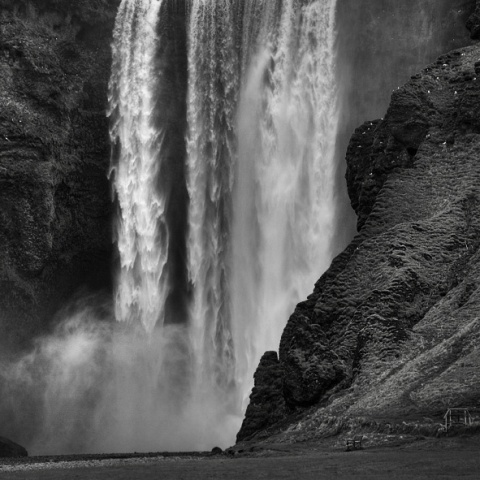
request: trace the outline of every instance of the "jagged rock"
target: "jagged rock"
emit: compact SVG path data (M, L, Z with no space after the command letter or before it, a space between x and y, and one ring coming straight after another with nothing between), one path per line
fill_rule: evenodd
M383 121L368 122L355 133L347 153L349 191L360 218L360 232L347 252L334 261L335 276L328 275L317 285L311 323L321 327L325 335L326 354L321 358L321 364L330 363L331 368L343 368L334 384L347 377L353 383L365 366L381 368L401 357L403 346L417 324L461 280L456 279L459 262L470 264L477 251L480 224L477 220L478 212L480 168L476 159L476 152L480 145L480 126L477 111L480 105L480 86L475 77L474 67L479 47L471 47L444 56L393 94L390 107ZM319 398L332 384L331 374L323 374L314 379ZM293 344L297 330L294 326L285 330L282 345ZM302 389L302 375L291 375L288 381ZM302 354L307 357L315 352L314 346L305 344L306 350ZM291 345L280 358L287 358L296 347ZM289 323L295 322L302 312L296 312ZM285 377L289 375L288 365L282 365ZM337 358L329 359L334 353Z
M25 457L29 455L26 449L10 440L0 436L0 458L11 457Z
M279 360L276 352L266 352L262 357L254 377L254 387L250 396L250 402L241 428L237 435L237 442L246 440L253 435L273 424L285 416L285 402L282 393L282 375Z
M343 380L344 370L341 360L329 347L328 339L320 325L309 323L308 319L300 313L292 315L283 334L280 349L280 355L283 377L283 395L288 405L295 406L308 406L316 403L329 388Z

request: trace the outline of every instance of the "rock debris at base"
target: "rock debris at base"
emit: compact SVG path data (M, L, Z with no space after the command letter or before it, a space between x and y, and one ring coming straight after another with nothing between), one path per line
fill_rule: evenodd
M124 458L119 459L117 458L97 459L69 461L49 461L34 463L28 463L0 465L0 472L30 471L35 470L64 469L103 467L111 467L129 465L154 464L160 461L164 462L191 461L198 461L204 457L182 456L177 456L173 457L167 456L158 456L156 457Z

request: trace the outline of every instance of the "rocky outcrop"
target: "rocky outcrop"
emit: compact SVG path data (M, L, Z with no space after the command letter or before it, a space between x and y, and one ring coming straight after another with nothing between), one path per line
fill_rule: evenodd
M449 296L454 294L475 262L479 244L480 225L478 221L480 168L476 156L480 141L480 124L477 110L480 106L480 87L475 72L479 49L475 46L444 56L407 84L393 93L390 107L384 120L366 123L354 133L347 154L347 177L352 203L359 217L359 233L347 250L334 261L333 268L318 283L307 305L301 305L288 323L297 322L299 316L305 316L303 309L309 309L309 329L315 326L333 360L324 355L322 369L317 368L314 378L318 397L341 381L345 387L366 382L367 373L390 371L392 365L402 366L409 351L404 350L416 333L416 328ZM280 359L290 377L285 380L285 397L291 399L289 383L300 384L298 380L305 371L305 364L292 370L296 361L298 344L296 328L291 334L287 326L280 348ZM331 369L342 371L332 383L332 373L324 374L329 364ZM455 332L464 325L463 321L449 326ZM314 356L306 368L311 369L318 364ZM303 398L309 400L313 396L310 390Z
M245 419L240 430L237 435L237 442L247 440L249 437L284 418L286 414L285 403L282 392L282 373L277 353L275 352L266 352L261 359L254 377L254 387L250 396L250 402L247 409Z
M6 0L0 6L0 311L4 345L17 345L45 327L45 322L65 299L80 286L109 287L111 254L110 213L111 195L107 177L109 161L108 121L106 117L107 90L110 68L110 38L118 0L79 1L53 0L30 1L24 0Z
M318 405L317 415L398 417L439 412L448 405L477 406L480 401L480 357L477 346L480 339L480 324L477 313L480 303L480 165L478 159L480 144L480 46L476 45L443 56L392 94L391 103L384 119L367 122L355 131L347 152L347 181L352 204L358 216L358 235L317 283L310 298L297 306L282 336L279 354L284 399L289 410Z
M0 436L0 458L17 457L25 457L29 455L26 449L10 440Z

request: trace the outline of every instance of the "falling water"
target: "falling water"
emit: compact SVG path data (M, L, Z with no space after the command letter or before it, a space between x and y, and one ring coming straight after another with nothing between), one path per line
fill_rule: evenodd
M250 1L244 3L242 23L236 16L241 12L235 1L217 2L193 1L190 20L188 123L188 184L190 199L189 273L195 290L191 314L202 371L215 375L216 383L243 400L248 396L259 357L265 350L277 348L281 332L295 304L308 294L320 272L328 266L332 256L330 245L335 213L334 194L335 157L334 152L337 123L335 78L334 29L335 1L318 1L305 5L293 0L284 2Z
M235 108L238 89L239 63L235 26L235 0L216 2L202 0L194 0L191 8L189 39L188 150L188 187L190 198L190 209L189 260L188 264L191 281L194 287L194 295L191 313L192 324L201 375L213 378L215 383L225 392L234 388L234 351L230 314L229 261L231 236L233 169L235 154Z
M318 1L307 3L290 0L285 2L279 19L277 4L270 2L249 2L245 18L244 51L247 57L238 111L238 160L235 177L232 275L233 321L236 343L243 358L237 360L247 386L251 386L252 371L263 351L277 349L283 328L296 303L307 296L319 274L328 267L333 254L331 245L335 221L335 181L336 169L335 144L338 122L335 69L335 1ZM259 26L252 25L258 18L261 22ZM258 15L252 14L255 7Z
M174 286L169 274L168 196L159 177L168 170L162 129L157 127L158 116L165 115L156 103L155 93L166 80L161 63L155 61L156 51L162 47L157 27L162 14L161 2L124 0L120 7L114 39L114 59L111 83L111 135L116 155L112 165L114 184L119 206L118 245L121 266L116 297L116 318L131 324L142 324L150 335L145 341L161 350L156 356L138 356L146 370L155 371L158 379L151 386L156 408L170 411L177 391L180 401L172 415L178 422L193 421L190 413L214 408L217 423L228 429L227 436L233 440L251 387L254 370L263 351L276 348L283 328L295 304L307 295L319 273L327 267L332 257L330 245L335 213L334 191L335 159L334 150L338 115L336 111L334 0L268 2L264 0L210 2L206 0L192 0L189 4L188 30L188 79L185 183L189 194L186 268L191 292L187 317L176 324L165 321L165 304ZM144 407L153 417L158 417L156 410ZM159 388L172 392L166 396ZM158 406L159 397L166 403Z
M112 175L119 206L117 241L121 265L116 297L116 319L128 322L140 322L150 332L158 322L164 320L165 304L169 289L169 283L165 268L168 261L169 238L165 218L165 195L157 188L161 159L162 132L157 130L153 122L155 103L154 93L158 77L154 61L157 45L156 26L162 1L156 0L123 0L119 8L113 43L113 61L109 95L111 126L110 134L115 153L112 163Z

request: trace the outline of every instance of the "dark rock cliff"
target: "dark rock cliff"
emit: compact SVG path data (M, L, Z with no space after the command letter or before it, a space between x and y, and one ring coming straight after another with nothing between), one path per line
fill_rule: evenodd
M0 5L0 317L3 345L20 345L42 328L61 303L79 287L85 285L95 288L109 288L111 255L110 217L111 213L110 189L107 177L109 161L108 121L106 117L108 79L110 71L110 43L115 13L119 0L71 1L63 0L1 0Z
M254 377L254 387L251 394L249 404L246 413L246 418L248 418L248 422L244 422L241 429L238 434L239 439L246 438L274 424L284 418L285 414L285 401L283 396L282 379L282 371L278 357L277 352L266 352L261 359Z
M480 87L480 44L444 55L393 93L385 119L367 122L355 131L347 151L347 179L350 198L358 217L358 234L346 250L334 260L331 267L320 279L308 299L297 306L286 327L281 340L278 366L269 380L267 367L261 362L257 374L275 395L280 377L284 404L277 413L284 418L307 407L309 418L316 418L316 435L323 419L331 416L345 418L365 415L377 418L404 418L409 415L427 415L440 412L447 406L480 406L480 357L479 353L480 323L477 313L480 301ZM255 388L250 399L255 408L248 410L238 441L251 438L257 424L263 430L279 419L266 412L264 423L258 419L258 412L268 410ZM467 23L473 38L476 34L480 17L475 13Z

